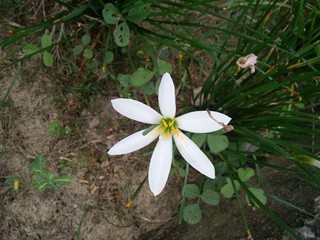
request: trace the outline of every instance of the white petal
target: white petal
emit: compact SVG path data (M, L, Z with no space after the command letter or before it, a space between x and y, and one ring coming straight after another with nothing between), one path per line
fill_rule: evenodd
M186 131L196 133L206 133L215 131L219 130L223 128L223 126L216 122L221 122L225 125L226 125L230 122L231 118L224 114L218 112L210 111L211 115L215 120L211 119L207 111L194 111L196 112L191 112L180 116L176 118L176 120L178 124L178 128L183 130Z
M160 121L163 117L156 111L150 107L138 101L130 99L118 98L120 99L116 99L112 100L111 99L112 105L116 111L117 111L121 114L129 118L143 123L154 124L159 124Z
M168 178L171 166L172 160L172 137L171 135L168 137L163 137L159 138L159 140L156 146L152 155L150 164L149 169L148 179L150 188L154 195L156 196L160 194L165 186Z
M151 143L153 141L159 136L159 131L157 126L156 128L152 130L152 131L145 135L142 133L146 130L142 130L131 135L125 138L112 147L108 152L109 155L120 155L129 153L140 149Z
M175 93L175 89L172 78L171 77L169 73L165 73L162 78L159 86L158 97L159 106L161 114L165 117L167 117L174 118L176 113L176 106Z
M174 134L174 139L177 147L180 153L183 157L190 165L201 173L205 175L210 178L214 179L215 177L215 169L213 165L206 155L197 147L197 145L181 132L178 133L180 134Z

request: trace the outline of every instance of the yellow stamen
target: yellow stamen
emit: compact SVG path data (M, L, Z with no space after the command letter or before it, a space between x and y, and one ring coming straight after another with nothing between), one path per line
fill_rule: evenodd
M173 133L178 135L179 134L179 130L175 128L172 128L172 131Z
M162 122L162 123L167 129L168 125L167 122L163 119Z
M126 209L130 208L133 202L133 200L129 199L126 205L125 206Z
M172 120L169 124L170 127L172 127L175 122L175 120Z
M164 133L164 137L168 138L170 135L170 133L166 132Z

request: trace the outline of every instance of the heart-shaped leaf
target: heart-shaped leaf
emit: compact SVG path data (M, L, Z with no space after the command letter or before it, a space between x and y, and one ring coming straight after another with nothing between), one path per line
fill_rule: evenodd
M259 188L255 188L251 187L249 189L252 194L264 205L266 204L267 200L266 196L265 195L263 190ZM250 196L249 198L247 194L246 197L246 201L250 204L255 203L253 204L257 207L259 207L259 206L255 201L250 199Z
M119 21L121 16L119 10L111 3L107 3L102 11L102 14L104 19L107 24L117 24Z
M140 1L139 2L135 2L137 3L129 10L128 15L128 19L133 22L137 24L141 24L139 23L148 16L150 11L150 5L149 3L145 3L145 4Z
M241 181L246 182L250 180L251 178L252 177L253 177L255 173L253 169L251 168L239 168L238 171L239 179L240 177Z
M217 193L210 189L207 189L202 192L201 196L200 196L203 201L210 205L218 205L219 203L219 197Z
M223 135L221 135L209 134L207 140L209 148L212 153L216 153L220 152L224 150L229 146L229 142L227 137Z
M124 47L128 45L130 37L130 30L126 22L123 22L116 26L116 28L114 30L113 34L115 42L119 47Z
M192 204L187 206L186 206L183 212L183 219L189 224L195 224L199 223L202 217L202 215L201 210L198 204Z
M194 184L188 184L186 185L185 185L183 189L183 193L186 198L192 199L196 198L200 196L200 190L198 186Z
M133 85L136 86L141 86L146 83L150 81L152 78L154 74L152 71L145 69L140 67L132 74L131 79Z

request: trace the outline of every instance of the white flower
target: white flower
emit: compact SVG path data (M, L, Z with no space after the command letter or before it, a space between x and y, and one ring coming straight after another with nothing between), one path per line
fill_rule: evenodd
M172 163L173 154L172 137L180 153L187 162L194 168L208 177L214 179L215 177L215 170L213 165L206 155L198 148L196 144L192 141L184 134L180 130L196 133L206 133L216 131L221 129L232 119L227 116L217 112L211 111L211 118L206 111L197 111L188 113L175 118L176 112L175 89L171 76L166 72L162 78L159 88L158 97L160 110L161 114L150 107L140 102L129 99L116 99L111 101L114 109L123 115L129 118L143 123L152 124L154 128L152 130L144 129L129 136L119 142L107 152L111 155L117 155L126 154L141 149L159 137L159 139L152 155L149 168L148 179L151 190L155 196L161 193L167 181Z
M237 61L238 62L236 62L238 66L238 70L239 72L240 68L245 68L250 67L251 71L251 73L254 73L255 71L255 65L257 62L257 56L254 54L252 53L244 57L240 57Z

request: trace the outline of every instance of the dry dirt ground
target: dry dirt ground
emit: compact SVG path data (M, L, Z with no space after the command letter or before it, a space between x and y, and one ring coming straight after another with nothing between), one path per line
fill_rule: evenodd
M110 147L129 132L133 132L140 127L122 118L111 109L110 98L99 96L89 99L90 103L80 114L70 133L62 137L53 137L48 134L48 126L52 121L66 118L49 92L52 80L49 74L40 69L33 75L17 74L18 66L7 72L1 73L0 97L3 98L12 82L16 81L9 95L7 104L0 109L0 239L14 240L35 239L82 239L86 240L121 239L246 239L247 237L237 202L233 200L223 200L219 207L211 208L203 206L204 214L202 222L194 226L184 224L178 225L177 220L182 182L177 176L170 178L168 185L160 196L154 198L146 183L131 208L124 208L127 201L147 174L148 164L152 147L145 154L145 151L119 157L108 157L106 153ZM265 190L295 204L304 210L316 213L313 200L320 195L320 191L298 180L267 170L264 173ZM59 163L67 160L69 173L72 178L72 184L61 187L58 191L48 190L40 193L31 186L32 174L27 168L37 155L45 156L48 170L62 175ZM254 239L282 239L284 235L283 230L273 223L258 210L245 205L244 210ZM293 228L302 227L309 218L295 210L289 209L268 197L268 205ZM10 176L16 176L21 180L19 189L15 191L4 182ZM271 161L281 161L279 158Z

